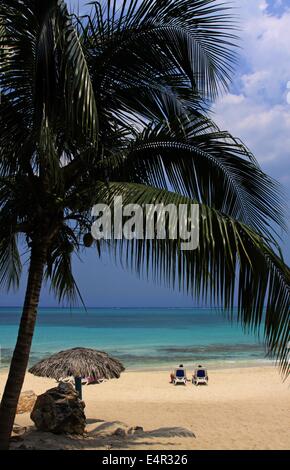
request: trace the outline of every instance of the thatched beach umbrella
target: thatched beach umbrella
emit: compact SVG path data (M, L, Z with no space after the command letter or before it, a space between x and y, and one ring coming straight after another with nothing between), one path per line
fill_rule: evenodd
M47 358L40 361L28 370L29 372L36 376L53 378L57 380L68 377L74 377L75 379L76 390L79 392L80 398L82 398L81 381L82 377L92 377L97 381L103 379L108 379L119 378L121 374L125 369L120 361L111 357L106 353L92 349L84 348L75 348L59 352Z

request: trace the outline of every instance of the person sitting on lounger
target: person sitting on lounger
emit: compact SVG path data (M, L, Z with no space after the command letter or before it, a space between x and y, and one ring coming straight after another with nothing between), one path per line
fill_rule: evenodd
M178 374L186 377L186 373L184 369L184 367L182 363L180 366L179 364L179 367L170 373L170 383L175 383L176 376L176 372L180 370L184 371L185 372L180 373L180 371Z
M186 371L183 365L181 366L180 366L173 371L175 372L171 374L171 379L173 384L176 385L181 384L186 385L187 381Z
M208 373L206 369L203 366L199 365L197 369L195 371L193 376L192 377L192 383L196 385L203 384L207 385L208 383Z

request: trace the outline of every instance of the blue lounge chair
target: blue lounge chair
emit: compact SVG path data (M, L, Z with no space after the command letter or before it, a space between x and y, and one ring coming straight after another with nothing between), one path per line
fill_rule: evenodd
M204 385L208 385L208 374L206 369L202 367L199 367L195 372L192 378L192 383L195 385L203 384Z
M184 368L179 368L175 370L173 382L175 386L176 385L181 384L186 385L187 382L186 371Z

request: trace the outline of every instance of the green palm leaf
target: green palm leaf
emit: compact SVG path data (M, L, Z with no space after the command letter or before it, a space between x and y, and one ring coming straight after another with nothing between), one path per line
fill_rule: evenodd
M50 281L50 289L56 296L56 297L60 303L65 299L69 299L71 304L75 304L79 298L82 299L81 295L79 291L72 272L72 247L67 237L60 236L55 247L50 250L47 262L47 268L45 276L47 281Z
M18 249L17 240L17 236L12 233L3 235L3 230L0 230L1 241L0 242L0 287L5 289L10 290L11 288L16 289L18 288L22 270L22 265Z
M150 123L136 139L127 150L104 161L104 165L107 169L112 179L116 178L162 188L172 189L177 192L206 204L250 226L255 230L268 236L273 237L273 225L286 229L284 222L284 204L279 185L262 171L250 151L238 140L234 138L227 132L221 131L207 118L200 116L193 116L189 113L179 115L174 111L167 116L166 122Z
M2 173L17 168L33 173L37 167L38 161L34 158L38 151L38 144L42 131L43 122L50 127L53 133L57 133L57 152L59 161L66 146L72 150L78 145L88 145L96 149L98 134L98 118L95 98L87 66L81 44L63 1L36 2L32 0L25 2L18 0L2 0L0 8L0 24L4 24L4 32L0 37L0 47L9 51L4 57L1 64L1 84L2 88L1 111L1 123L5 131L1 137L0 146L0 169ZM8 139L14 129L14 138L10 145Z
M233 21L228 12L229 8L223 4L219 4L214 0L201 0L193 2L189 0L145 0L141 2L123 0L117 7L117 1L108 1L101 4L97 2L91 2L95 7L95 13L87 22L86 35L90 49L95 49L94 53L101 54L102 65L106 67L106 75L103 82L110 85L114 82L130 84L132 80L141 83L146 80L153 85L155 75L150 77L150 73L176 69L189 80L192 86L207 97L214 98L221 87L227 87L230 79L233 64L235 57L232 46L236 38L232 33L233 27Z
M287 345L289 341L290 277L290 270L284 263L266 239L241 222L204 204L200 204L200 241L198 249L191 251L181 251L180 246L180 237L175 240L139 239L128 241L124 239L109 244L108 249L115 255L119 252L121 259L126 259L127 265L137 273L146 273L157 281L179 289L199 299L210 301L214 304L222 304L232 318L235 305L235 290L239 292L237 304L238 319L246 329L257 333L263 324L262 331L269 354L278 359L285 377L289 371L289 366ZM108 185L98 184L97 200L113 206L114 197L122 195L123 204L137 204L145 208L147 204L173 204L177 206L184 204L188 206L197 202L178 194L137 184L112 182ZM188 220L186 216L179 224L187 224Z

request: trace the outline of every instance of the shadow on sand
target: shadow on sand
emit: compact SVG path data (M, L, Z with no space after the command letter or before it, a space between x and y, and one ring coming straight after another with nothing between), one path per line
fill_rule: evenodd
M61 449L80 450L84 449L88 450L133 449L149 448L154 446L154 448L174 448L178 443L178 439L187 439L191 440L195 439L194 433L189 430L182 427L164 427L148 431L145 431L140 428L134 429L123 423L118 421L107 421L92 419L87 419L87 430L84 436L64 435L56 435L51 433L38 431L34 426L30 427L22 437L11 445L11 449L22 449L32 450L36 449L47 450L57 450Z

